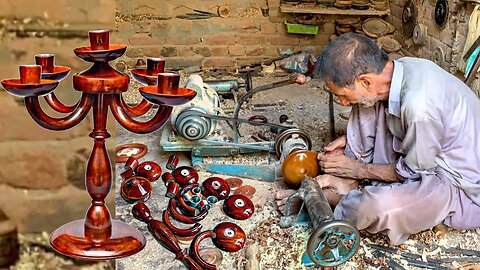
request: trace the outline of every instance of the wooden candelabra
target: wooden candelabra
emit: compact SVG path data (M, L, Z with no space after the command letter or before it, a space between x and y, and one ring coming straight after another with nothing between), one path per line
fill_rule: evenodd
M54 249L65 255L78 258L96 260L121 258L132 255L142 250L146 243L145 237L135 228L125 223L112 219L105 203L105 198L111 189L112 181L112 171L105 145L106 139L111 137L106 128L108 107L110 108L116 121L128 130L137 133L150 133L162 127L169 118L173 106L186 103L195 97L196 91L178 87L177 75L170 73L163 73L164 60L156 58L148 59L147 70L134 75L146 82L147 86L140 87L139 91L145 99L135 106L129 106L123 101L121 93L127 91L130 80L129 76L119 72L110 66L109 62L123 55L128 46L109 44L109 30L89 31L90 46L77 48L73 51L78 57L94 64L87 70L73 75L73 85L75 90L82 92L80 100L73 106L65 105L58 100L53 92L60 80L64 79L70 72L69 67L54 66L54 54L40 54L35 57L36 65L20 65L20 79L6 79L1 82L6 91L13 95L23 97L29 114L42 127L53 130L63 130L71 128L81 122L92 108L94 123L93 131L89 135L95 143L87 164L85 185L92 202L86 213L85 218L68 223L55 230L50 236L50 242ZM44 113L38 101L41 95L55 111L69 114L62 118L53 118ZM159 105L157 112L151 119L145 122L139 122L132 118L146 113L154 103Z

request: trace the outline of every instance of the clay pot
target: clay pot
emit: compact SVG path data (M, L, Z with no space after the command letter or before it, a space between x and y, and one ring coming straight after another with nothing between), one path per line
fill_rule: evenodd
M191 184L198 183L198 178L199 180L198 174L196 170L190 167L186 166L181 166L172 171L172 175L177 183L178 183L182 186L188 185Z
M146 161L148 162L143 162L139 164L136 170L137 175L141 176L147 179L151 182L153 182L159 179L162 173L162 170L160 166L156 163L151 161Z
M219 200L223 200L227 198L229 196L230 192L230 188L228 184L223 178L217 177L208 177L202 184L202 193L205 197L214 196Z
M129 203L146 202L150 197L152 189L150 182L145 178L138 176L134 176L122 182L121 186L120 193L123 199Z
M242 195L232 195L224 201L223 208L223 212L229 217L239 220L244 220L249 218L253 215L254 211L254 205L252 201L248 198Z
M319 171L319 165L317 159L317 155L315 152L307 150L300 150L292 153L288 155L285 159L282 164L282 173L286 184L293 188L298 188L305 176L314 177L318 175Z

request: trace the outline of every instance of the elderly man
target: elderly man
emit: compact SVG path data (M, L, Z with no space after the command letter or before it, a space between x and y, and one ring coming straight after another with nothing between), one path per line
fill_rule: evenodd
M360 230L364 229L372 233L381 232L387 234L392 244L399 244L407 240L410 234L431 228L440 223L459 229L468 229L480 227L480 135L480 102L477 96L461 81L430 61L423 59L406 57L390 62L387 56L371 39L361 35L350 33L339 37L328 44L324 49L316 64L315 71L317 78L324 80L332 93L336 95L343 105L353 105L347 128L346 135L330 143L318 157L320 166L325 174L316 178L324 190L330 204L335 206L334 213L335 218L348 220ZM279 208L282 212L286 198L292 191L278 191L277 196ZM371 184L360 189L357 182L362 179L369 179Z

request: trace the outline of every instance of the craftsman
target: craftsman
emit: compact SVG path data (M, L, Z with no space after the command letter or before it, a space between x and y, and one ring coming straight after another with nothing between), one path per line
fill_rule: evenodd
M480 226L480 136L480 100L463 82L428 60L406 57L393 61L370 39L362 35L350 33L341 36L327 44L317 61L315 69L316 77L324 81L332 93L336 95L343 106L352 105L346 135L330 143L318 157L320 167L324 174L316 178L334 209L334 218L348 220L359 229L375 233L387 233L391 244L397 245L407 240L410 234L429 229L440 223L458 229L472 229ZM293 191L278 191L276 197L279 210L283 212L286 199ZM370 184L359 189L357 180L368 179Z

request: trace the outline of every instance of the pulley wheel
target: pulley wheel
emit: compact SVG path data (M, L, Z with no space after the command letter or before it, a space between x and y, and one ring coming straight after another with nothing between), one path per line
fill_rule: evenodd
M313 262L323 267L333 267L344 263L352 257L357 251L361 240L359 232L356 228L347 222L342 220L332 220L324 223L316 229L309 239L307 246L307 253Z
M417 24L414 29L413 37L412 37L414 44L418 45L422 45L425 43L427 36L427 26L423 24Z
M436 25L442 28L444 27L447 21L449 11L448 2L447 0L437 0L434 11L434 17Z
M403 9L402 18L402 23L403 21L402 27L402 31L405 38L409 38L412 37L414 28L416 23L417 11L415 6L412 0L408 0L405 4Z
M290 139L294 134L298 135L298 137L303 139L306 143L308 147L308 150L310 150L312 146L312 144L311 140L307 134L299 129L295 128L291 128L284 131L278 135L275 141L275 146L276 154L280 157L283 151L283 144L284 144L286 140Z

